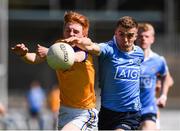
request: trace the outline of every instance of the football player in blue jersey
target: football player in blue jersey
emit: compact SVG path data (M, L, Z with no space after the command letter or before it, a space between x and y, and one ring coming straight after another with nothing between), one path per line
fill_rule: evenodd
M141 107L140 100L140 87L139 89L140 81L139 82L140 74L140 66L144 58L143 50L139 47L134 45L134 43L137 37L138 28L138 24L133 18L128 16L125 16L118 19L113 38L110 41L98 44L93 42L88 38L80 38L72 37L63 41L72 43L89 52L98 56L99 56L99 60L100 72L99 71L100 82L99 80L101 91L101 107L99 115L99 121L98 126L99 130L133 130L138 129L140 122L140 111Z
M148 23L139 23L138 26L138 37L137 44L143 49L145 58L144 61L141 66L140 87L140 97L142 105L141 129L144 130L153 130L157 129L156 125L157 117L157 113L158 109L157 105L163 108L166 104L167 96L169 88L173 83L172 77L170 75L166 61L164 57L159 55L151 50L151 46L154 42L155 38L155 31L152 25ZM162 84L160 97L156 99L156 95L155 97L156 91L156 86L157 76L161 76L161 86Z

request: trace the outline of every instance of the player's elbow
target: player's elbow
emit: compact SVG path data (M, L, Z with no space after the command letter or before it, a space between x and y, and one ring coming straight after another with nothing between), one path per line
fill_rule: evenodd
M171 77L171 81L170 79L169 85L170 87L174 85L174 81Z

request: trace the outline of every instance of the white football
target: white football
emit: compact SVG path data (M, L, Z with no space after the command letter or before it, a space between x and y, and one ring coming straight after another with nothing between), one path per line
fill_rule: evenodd
M50 67L55 70L60 70L58 69L64 70L68 69L74 64L75 54L75 53L72 47L68 44L61 42L57 42L59 43L56 43L51 46L50 47L47 54L47 62Z

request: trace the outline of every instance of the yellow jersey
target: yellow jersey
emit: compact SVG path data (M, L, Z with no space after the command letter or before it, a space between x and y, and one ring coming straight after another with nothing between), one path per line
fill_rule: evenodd
M95 72L93 63L93 59L91 55L89 54L88 53L87 58L84 62L75 62L73 66L69 69L64 71L60 70L58 70L56 71L58 79L60 86L60 100L61 104L70 107L84 109L88 109L95 108L96 102L95 92L94 87L94 82Z

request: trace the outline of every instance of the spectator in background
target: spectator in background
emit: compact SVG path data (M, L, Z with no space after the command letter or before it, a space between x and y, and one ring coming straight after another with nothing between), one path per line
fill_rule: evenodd
M6 112L6 110L3 104L1 102L0 104L0 117L2 115L3 116Z
M60 106L60 92L58 84L55 84L52 88L48 95L48 104L50 109L53 114L53 128L56 129L57 125L58 114Z
M42 111L44 107L45 97L45 93L41 86L40 82L36 80L34 81L32 81L31 85L30 83L30 88L28 92L27 93L27 97L26 95L27 101L27 106L29 111L30 117L31 118L35 120L35 119L38 120L39 127L41 130L44 129L44 121L42 115ZM31 119L28 119L28 123L29 125L29 120Z
M6 130L7 129L9 122L7 118L7 114L6 116L7 112L5 107L0 101L0 130L3 130L1 129Z
M161 107L165 107L166 104L169 87L172 86L172 79L169 72L167 64L165 58L159 55L151 50L151 46L154 42L155 38L155 33L154 29L152 25L148 23L139 23L138 27L138 39L137 44L143 49L145 58L144 61L141 66L140 87L140 99L142 104L142 108L141 112L142 116L141 123L141 129L144 130L156 130L157 128L156 124L157 120L157 113L158 109L157 104ZM157 76L161 76L161 83L162 87L161 88L161 92L160 96L156 99L155 92L156 94L156 88Z

